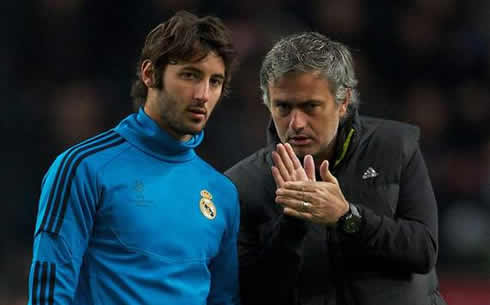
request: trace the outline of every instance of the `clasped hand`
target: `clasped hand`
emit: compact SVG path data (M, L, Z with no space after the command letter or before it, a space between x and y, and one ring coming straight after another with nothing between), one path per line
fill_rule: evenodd
M341 190L337 179L333 176L329 170L329 164L327 160L323 161L320 167L320 175L323 181L316 181L314 158L310 155L305 155L302 165L289 143L283 144L278 144L276 151L271 152L274 163L272 167L272 174L277 186L275 202L283 206L285 214L312 222L332 225L336 223L340 217L348 211L349 206Z

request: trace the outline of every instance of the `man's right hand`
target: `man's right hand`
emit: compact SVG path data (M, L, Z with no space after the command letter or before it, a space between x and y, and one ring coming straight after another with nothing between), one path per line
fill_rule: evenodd
M290 144L286 143L287 144L278 144L276 150L272 152L272 158L274 162L274 166L272 166L272 174L276 183L277 188L282 187L285 182L292 181L316 181L314 161L312 155L306 155L302 164L294 152Z

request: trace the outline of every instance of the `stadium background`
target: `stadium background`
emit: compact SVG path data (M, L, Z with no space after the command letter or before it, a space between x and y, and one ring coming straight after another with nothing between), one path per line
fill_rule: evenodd
M144 1L24 0L20 1L3 1L0 5L0 86L3 109L0 121L2 134L1 165L0 258L0 304L25 304L34 225L42 176L57 154L73 144L111 127L132 111L129 90L135 74L135 65L146 32L179 9L187 9L195 13L219 15L231 27L240 56L241 65L232 82L233 93L218 106L206 130L206 138L199 150L201 156L221 172L265 143L264 131L268 120L267 110L261 103L258 85L258 70L264 54L279 37L296 31L317 30L352 46L360 82L361 112L417 124L423 129L421 143L439 203L440 245L438 268L443 293L450 305L490 304L490 2L486 0L425 0L403 1L317 0L217 1L178 0Z

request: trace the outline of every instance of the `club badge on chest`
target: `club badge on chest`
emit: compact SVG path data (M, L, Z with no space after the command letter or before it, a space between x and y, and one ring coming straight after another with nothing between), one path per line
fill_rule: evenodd
M200 194L201 198L199 203L200 209L203 215L207 218L211 220L215 219L216 215L216 208L214 204L211 200L212 196L210 192L206 190L201 190Z

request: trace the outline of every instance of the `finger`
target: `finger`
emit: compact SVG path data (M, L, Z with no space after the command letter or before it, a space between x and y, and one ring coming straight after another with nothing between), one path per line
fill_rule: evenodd
M313 215L309 213L301 212L295 210L290 208L284 208L283 213L289 216L295 217L296 218L303 219L308 221L312 221Z
M277 147L276 151L277 151L285 167L290 175L294 172L294 168L293 162L291 158L286 150L285 146L282 144L278 144Z
M275 166L278 170L278 171L281 176L283 181L287 181L291 180L290 177L289 173L284 164L279 154L275 151L273 151L272 154L272 158Z
M284 214L298 218L303 218L303 217L302 213L293 209L285 207L283 210L283 212Z
M304 158L304 169L309 180L314 181L316 181L315 167L313 157L310 155L306 155Z
M295 166L293 160L290 156L284 144L278 144L276 150L276 151L279 155L284 165L290 176L293 175L295 168Z
M329 162L326 160L321 164L320 169L320 174L324 182L328 182L332 183L337 184L337 179L332 174L329 169Z
M283 207L284 209L288 209L293 210L300 213L305 213L311 214L311 204L307 203L310 205L305 206L304 203L305 202L292 200L279 196L277 197L276 198L276 203L277 203Z
M310 180L305 171L301 163L301 162L296 155L292 147L289 143L287 143L283 145L293 165L294 169L294 174L293 174L296 179L294 180Z
M277 167L276 166L272 166L271 171L272 171L272 175L276 184L276 187L279 188L284 184L284 180L281 175Z
M319 183L323 183L322 182L310 181L284 181L286 182L282 185L282 189L297 191L308 192L315 192L319 187Z
M278 196L287 200L292 200L293 204L302 203L306 201L307 202L311 202L315 201L314 193L312 192L305 192L297 190L291 190L283 188L278 188L276 191L276 196Z
M298 211L302 211L304 210L303 201L298 199L284 196L280 195L282 196L276 196L275 198L275 202L283 206L284 207L286 207L294 209Z
M293 164L293 168L296 169L301 168L302 166L300 161L296 155L292 147L289 143L286 143L284 146L287 153Z

